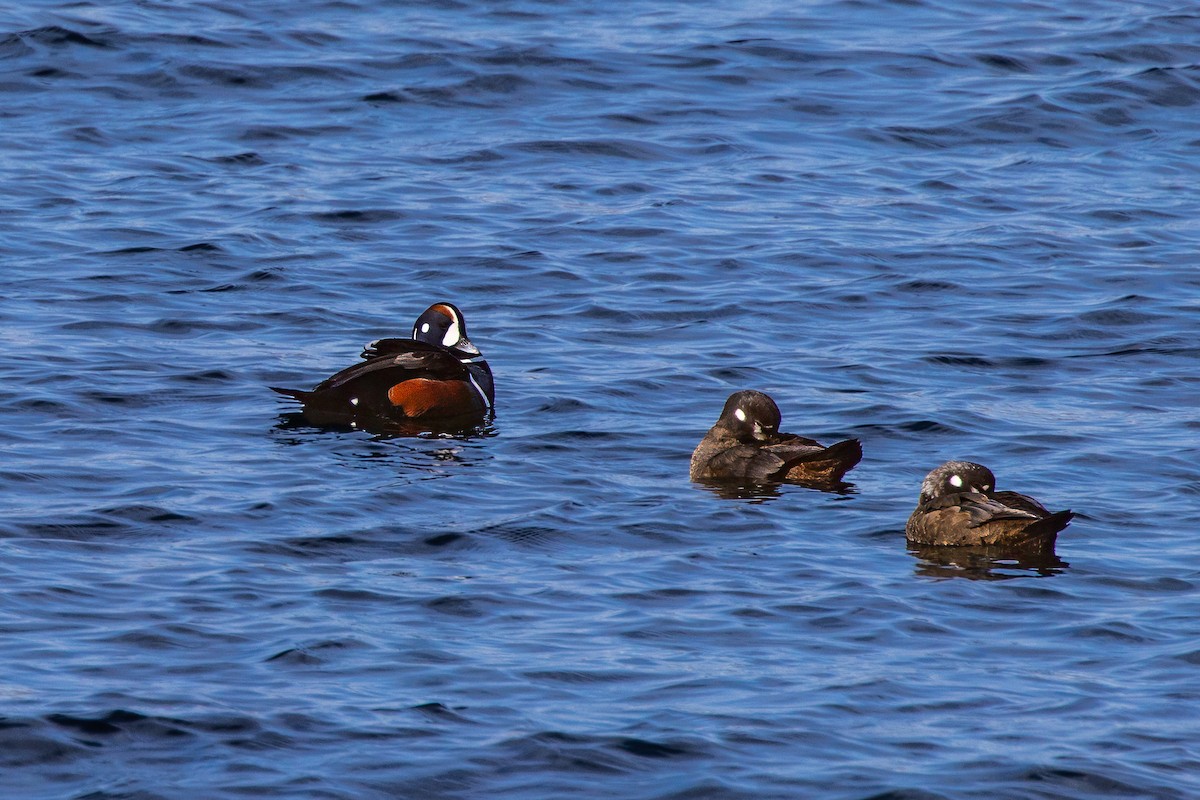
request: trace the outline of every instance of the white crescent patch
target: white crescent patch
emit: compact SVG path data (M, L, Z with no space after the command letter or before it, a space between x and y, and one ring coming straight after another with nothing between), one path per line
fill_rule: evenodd
M457 320L453 320L442 341L443 346L450 348L454 347L462 337Z

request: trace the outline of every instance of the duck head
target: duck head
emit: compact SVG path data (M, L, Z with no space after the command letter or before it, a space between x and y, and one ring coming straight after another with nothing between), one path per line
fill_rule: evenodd
M777 405L769 396L761 392L752 390L741 390L730 395L725 404L718 423L742 442L767 441L778 433L781 420L781 415Z
M924 503L936 498L951 494L966 492L987 493L995 490L995 478L991 470L981 464L963 461L949 461L930 472L923 481L919 502Z
M460 310L451 303L439 302L432 305L418 317L414 325L412 337L415 340L448 348L456 353L460 358L467 359L478 357L481 353L467 338L465 320Z

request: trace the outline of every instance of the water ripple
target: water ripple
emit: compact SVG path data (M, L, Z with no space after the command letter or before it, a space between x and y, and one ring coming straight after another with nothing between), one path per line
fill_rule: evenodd
M265 4L30 4L0 10L2 325L0 579L5 646L0 758L12 796L549 797L711 798L1196 797L1195 589L1200 579L1189 534L1200 520L1195 327L1200 16L1165 2L1093 2L1084 13L1029 0L1002 7L971 0L669 5L638 1L600 13L579 3ZM497 418L471 435L385 436L311 426L266 386L311 384L354 361L366 341L409 334L414 316L436 298L458 303L497 376ZM787 485L713 490L687 481L687 457L731 391L755 387L777 398L787 431L863 441L864 458L838 492ZM902 530L926 471L951 457L988 463L1001 483L1078 513L1052 553L906 546Z

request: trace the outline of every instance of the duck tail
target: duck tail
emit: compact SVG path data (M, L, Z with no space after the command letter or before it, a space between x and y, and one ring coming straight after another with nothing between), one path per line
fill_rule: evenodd
M861 443L856 439L848 439L836 443L825 448L808 453L790 463L788 467L787 477L792 480L827 482L840 482L843 476L861 460L862 454Z
M848 471L858 464L862 457L862 447L860 441L856 439L848 439L833 444L814 456L810 463L812 467L825 473L826 479L832 481L840 481Z
M859 463L863 454L861 443L858 439L847 439L829 446L824 452L822 460L827 459L834 460L844 465L847 470Z
M1028 536L1041 538L1054 536L1068 525L1071 519L1075 516L1071 510L1063 510L1049 515L1032 523L1024 528L1022 533Z
M283 388L271 386L270 389L279 394L295 399L303 404L311 394L310 391L294 389Z

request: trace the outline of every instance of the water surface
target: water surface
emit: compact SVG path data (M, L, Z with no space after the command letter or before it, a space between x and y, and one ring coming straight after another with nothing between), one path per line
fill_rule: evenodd
M0 447L0 766L8 795L27 798L795 798L1189 798L1200 794L1199 385L1200 16L1189 3L894 2L504 3L98 3L49 0L0 11ZM396 438L294 425L268 385L309 386L353 361L369 339L408 334L414 317L436 299L458 303L497 377L498 416L475 436ZM689 453L734 389L764 389L782 406L785 429L826 440L858 436L866 453L843 494L783 486L734 500L687 482ZM907 549L902 530L925 472L950 457L983 461L1010 487L1079 513L1050 560Z

